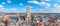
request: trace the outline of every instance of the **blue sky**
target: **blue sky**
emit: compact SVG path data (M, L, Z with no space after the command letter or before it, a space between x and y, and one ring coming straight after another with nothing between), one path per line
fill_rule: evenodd
M0 13L26 13L26 7L29 6L30 6L31 10L31 13L60 13L60 0L0 0Z

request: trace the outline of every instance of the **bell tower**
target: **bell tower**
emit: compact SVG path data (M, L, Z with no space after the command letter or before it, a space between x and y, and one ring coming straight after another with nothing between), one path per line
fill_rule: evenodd
M31 19L31 14L29 5L26 9L27 17L27 19L30 23Z

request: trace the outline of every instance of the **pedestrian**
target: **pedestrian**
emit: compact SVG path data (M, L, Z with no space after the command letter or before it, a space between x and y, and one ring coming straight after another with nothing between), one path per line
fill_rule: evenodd
M34 26L37 26L37 20L38 19L34 18L33 23Z
M14 22L14 25L16 26L16 22Z
M4 26L8 26L8 24L10 21L10 20L4 13L2 16L2 22L6 25Z
M38 26L44 26L44 23L40 22L39 21Z

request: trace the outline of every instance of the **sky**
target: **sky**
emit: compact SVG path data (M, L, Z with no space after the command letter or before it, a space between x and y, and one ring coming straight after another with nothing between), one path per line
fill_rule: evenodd
M28 5L31 9L30 8L32 14L33 13L60 13L60 0L0 0L0 13L26 13L26 9Z

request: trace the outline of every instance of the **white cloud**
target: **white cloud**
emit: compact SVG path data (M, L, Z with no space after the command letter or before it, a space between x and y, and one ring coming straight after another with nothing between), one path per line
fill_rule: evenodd
M50 0L44 0L47 1L52 1Z
M43 1L53 1L51 0L40 0Z
M30 11L33 13L60 13L60 5L56 3L57 4L54 4L52 8L43 9L39 8L41 9L35 9Z
M51 13L51 10L47 10L41 9L37 9L35 10L30 11L33 13Z
M19 9L15 8L12 8L8 9L3 7L5 6L1 5L0 6L0 13L19 13L20 12Z
M6 1L10 4L12 2L9 0Z
M59 5L57 3L52 6L55 7Z
M0 4L0 11L4 9L2 4L1 6Z
M26 1L29 3L39 4L39 2L37 1Z
M18 8L9 8L11 9L6 9L4 10L6 14L7 13L16 13L20 12L16 9Z
M20 2L20 6L23 6L22 2L21 4Z
M22 10L21 8L19 12L22 13L26 13L26 9L22 8Z
M7 9L9 8L4 8L3 5L0 5L0 9L1 7L0 12L1 14L1 12L4 13L26 13L26 9L24 8L19 9L17 8L11 8ZM28 7L32 8L34 7L30 6Z
M4 9L3 5L0 5L0 13L1 13L5 12L3 11Z
M5 4L5 2L2 2L2 4Z
M38 9L33 9L33 7L32 6L28 6L32 8L31 11L33 13L60 13L60 5L56 3L56 4L53 5L53 8L41 9L42 8ZM4 13L26 13L26 9L24 8L20 9L16 8L12 8L8 9L4 8L3 5L0 5L0 11ZM49 5L49 4L48 3L48 5Z
M50 7L50 4L45 2L41 2L35 1L28 1L28 3L31 3L36 4L41 6Z
M26 9L22 9L14 8L6 9L8 8L3 8L1 9L0 10L2 13L25 13L26 11Z
M49 3L44 2L32 1L28 1L26 2L36 4L40 5L49 4Z
M0 5L0 8L4 6L2 5Z
M60 5L56 3L55 5L54 3L54 7L51 9L53 14L55 12L56 13L60 13Z
M44 2L40 2L39 5L45 7L45 8L49 8L51 5L48 3Z

